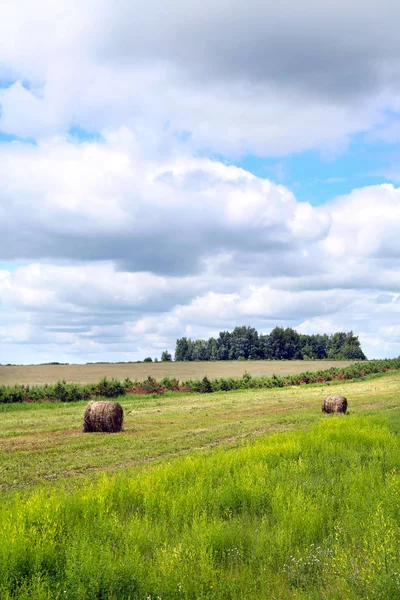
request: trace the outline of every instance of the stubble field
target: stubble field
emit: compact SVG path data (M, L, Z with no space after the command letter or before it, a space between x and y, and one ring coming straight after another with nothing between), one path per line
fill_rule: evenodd
M241 377L245 371L254 376L289 375L309 371L315 371L332 367L344 367L359 361L301 361L241 361L144 363L65 365L0 366L0 385L19 384L30 385L52 383L62 380L73 383L89 383L96 382L104 377L122 380L128 377L132 380L143 380L150 376L158 380L167 377L176 378L180 380L199 379L206 376L210 379L225 377Z

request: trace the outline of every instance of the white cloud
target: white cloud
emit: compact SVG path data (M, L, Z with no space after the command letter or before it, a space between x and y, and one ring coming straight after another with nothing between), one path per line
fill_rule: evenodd
M353 329L363 337L371 354L397 351L391 328L399 313L400 277L394 261L400 252L397 232L400 227L400 191L390 185L367 187L337 199L319 209L298 201L290 191L235 167L228 167L220 162L186 156L149 161L141 155L135 136L125 128L101 142L76 144L58 137L33 146L17 143L0 146L1 222L1 257L6 260L31 259L31 264L0 272L0 321L4 322L2 352L12 357L31 356L35 347L41 357L53 352L75 357L108 356L114 358L141 358L141 352L156 353L161 346L173 350L175 339L189 331L194 336L208 336L213 331L248 322L266 331L276 324L305 328L328 323L329 331L339 328ZM383 341L379 350L375 340Z
M8 277L8 285L0 297L8 325L1 328L2 342L0 346L1 362L51 360L130 360L159 355L161 350L167 348L173 351L176 338L181 336L206 337L220 330L230 329L239 324L252 324L265 333L275 325L296 327L302 333L331 332L351 329L359 334L367 354L372 357L398 353L400 339L397 325L400 308L399 302L382 303L377 301L376 292L354 289L345 291L332 287L322 291L284 291L273 287L274 279L269 286L251 280L236 282L236 292L227 294L223 289L235 285L234 279L209 280L206 273L193 277L174 278L167 276L162 278L149 274L117 272L110 264L67 267L44 265L34 265L17 269ZM189 289L186 302L182 303L184 289Z
M317 317L313 317L304 321L297 326L297 331L300 333L309 335L325 333L328 334L332 334L339 331L343 331L345 329L342 325L333 323L330 319Z
M329 215L323 210L299 203L288 190L235 167L204 159L182 158L165 161L147 161L140 157L134 136L124 128L103 142L75 145L60 137L34 146L17 143L0 146L0 170L2 218L0 224L2 257L9 259L50 258L118 261L131 270L150 271L162 273L198 271L203 261L216 254L241 250L244 254L276 248L283 252L292 251L306 242L313 243L326 235L330 225Z
M0 91L0 130L23 137L41 138L65 133L74 125L98 132L107 132L125 125L135 129L146 146L155 131L171 142L176 134L185 134L189 148L207 149L227 155L251 153L276 156L316 148L329 153L345 147L353 134L387 127L387 112L397 110L398 62L400 54L396 25L399 10L392 2L377 6L354 2L355 11L342 1L330 9L310 0L298 11L293 9L293 2L262 6L258 1L220 3L192 1L183 12L181 2L163 3L157 0L139 6L123 0L32 2L18 0L0 6L1 76L14 84ZM385 26L376 27L377 17ZM344 13L347 26L343 27Z
M395 187L391 184L383 184L355 190L349 195L334 201L326 206L332 216L334 225L326 241L326 246L329 253L338 258L346 257L356 261L358 257L374 257L387 256L394 257L400 255L400 241L398 233L400 229L400 189Z
M277 4L193 1L182 12L182 3L152 0L139 6L125 0L61 0L57 2L17 0L0 5L0 131L36 142L0 144L0 261L26 264L11 271L0 269L0 361L112 358L140 358L166 347L173 351L175 338L184 334L199 336L247 322L265 331L276 324L296 326L303 331L354 329L361 337L369 354L398 353L400 342L396 324L400 308L400 273L396 266L400 252L400 190L387 184L361 188L318 208L297 200L289 189L205 155L237 156L248 153L272 157L314 148L331 155L346 147L354 134L362 132L396 142L391 123L400 106L398 99L400 46L396 28L400 9L391 2L347 4L341 0L329 7L307 0L298 11L290 1ZM95 134L93 142L77 143L81 130Z

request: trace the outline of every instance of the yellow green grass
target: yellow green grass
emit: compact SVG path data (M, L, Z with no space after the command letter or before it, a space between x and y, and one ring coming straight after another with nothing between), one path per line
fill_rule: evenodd
M308 371L324 370L333 367L343 368L358 361L328 361L264 361L229 361L207 362L183 362L108 364L70 365L40 365L18 366L0 366L0 385L11 385L16 384L33 385L49 383L55 383L60 380L73 383L92 383L98 381L104 377L122 380L128 377L132 380L143 380L150 376L159 381L165 377L176 378L180 380L197 379L206 376L210 379L225 377L241 377L245 371L254 376L290 375Z
M123 434L81 434L83 405L16 405L3 407L0 430L2 499L0 503L0 598L9 599L169 599L343 599L397 599L400 595L400 481L399 410L400 373L395 372L363 381L336 385L155 398L121 397L126 416ZM332 389L349 397L350 416L328 416L321 413L322 396Z
M177 395L166 397L146 397L127 396L119 398L125 412L124 432L115 436L82 434L84 407L83 403L67 404L55 404L47 403L0 406L0 489L18 488L41 482L105 470L112 471L186 452L196 451L222 444L236 445L240 440L311 425L322 418L321 405L324 395L332 390L349 395L350 411L358 414L391 412L399 406L400 372L394 372L387 375L358 382L267 390L246 390L226 393Z

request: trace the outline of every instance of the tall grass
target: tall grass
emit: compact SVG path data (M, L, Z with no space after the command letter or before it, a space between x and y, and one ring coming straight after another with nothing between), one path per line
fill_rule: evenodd
M152 467L134 476L122 475L103 478L74 491L58 486L52 490L39 489L29 496L15 495L0 511L2 534L0 540L0 597L5 600L13 598L43 600L68 599L72 600L113 599L190 600L274 598L285 599L397 599L400 595L399 535L400 531L400 449L397 436L375 418L351 416L325 419L311 431L276 435L233 450L219 450L175 460L168 464Z

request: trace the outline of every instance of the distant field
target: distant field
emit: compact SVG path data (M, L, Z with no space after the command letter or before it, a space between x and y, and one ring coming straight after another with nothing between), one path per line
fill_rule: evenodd
M167 376L183 380L203 378L206 374L209 378L232 377L241 377L246 370L254 376L269 375L287 375L300 373L306 371L315 371L333 366L341 368L360 361L220 361L218 362L181 362L125 364L66 365L0 366L0 385L17 384L35 384L54 383L65 378L66 382L83 383L96 382L105 377L123 380L127 377L140 380L146 379L149 375L159 380Z

